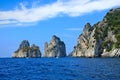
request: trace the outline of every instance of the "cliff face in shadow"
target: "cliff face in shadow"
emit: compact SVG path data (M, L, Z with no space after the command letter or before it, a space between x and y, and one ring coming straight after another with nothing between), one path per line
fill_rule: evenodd
M103 19L103 20L97 23L92 26L91 27L90 23L87 23L84 28L82 33L78 38L77 45L73 47L75 48L73 50L69 55L69 56L78 57L101 57L99 56L106 57L120 57L120 8L116 8L118 9L111 9L106 15Z
M20 58L24 58L28 57L33 58L41 57L41 53L39 49L39 47L34 44L30 47L30 45L28 41L27 40L23 40L20 45L18 49L18 50L13 53L12 57L17 58L17 57Z
M51 40L49 44L46 42L45 41L44 48L44 57L65 57L66 55L66 48L64 42L60 40L60 38L54 35L53 35Z

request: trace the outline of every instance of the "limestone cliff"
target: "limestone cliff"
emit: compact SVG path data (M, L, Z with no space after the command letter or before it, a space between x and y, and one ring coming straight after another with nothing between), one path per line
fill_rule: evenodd
M111 9L106 15L103 20L97 23L92 26L91 27L90 23L87 23L84 28L82 33L79 37L77 43L77 44L74 48L72 52L71 51L70 56L77 57L101 57L99 56L106 57L120 57L120 8L116 8L118 9Z
M17 57L20 58L24 58L28 57L32 58L41 57L41 53L39 49L39 47L34 44L30 47L30 45L28 41L27 40L23 40L18 49L18 50L13 53L12 57L17 58Z
M65 57L66 55L66 48L64 42L59 39L61 38L56 37L58 36L53 35L51 40L49 44L46 42L45 41L44 48L44 57Z

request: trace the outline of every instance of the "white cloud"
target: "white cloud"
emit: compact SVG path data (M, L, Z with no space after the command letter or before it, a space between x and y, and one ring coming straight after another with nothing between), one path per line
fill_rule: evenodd
M1 25L10 24L19 24L32 23L47 19L56 17L61 14L64 15L64 14L69 16L71 17L75 17L80 16L86 13L89 13L94 11L98 11L111 8L115 7L120 6L120 0L57 0L57 1L51 4L47 4L42 6L37 5L36 7L32 7L35 5L33 4L31 8L27 8L23 3L20 3L21 9L18 9L18 8L14 10L4 11L0 11L0 23Z
M17 23L17 21L13 21L7 20L2 20L1 19L0 24L4 24L2 25L7 24L12 24Z
M82 29L80 28L68 28L65 30L72 31L82 31Z

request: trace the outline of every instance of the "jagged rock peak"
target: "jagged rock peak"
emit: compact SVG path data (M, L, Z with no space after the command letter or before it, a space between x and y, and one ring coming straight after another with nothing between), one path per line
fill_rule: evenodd
M53 35L52 38L52 40L60 40L60 38L55 35Z
M23 40L20 45L17 51L15 51L12 55L12 57L17 58L24 58L28 57L32 58L41 57L41 53L39 47L34 44L30 47L29 41L27 40Z
M91 27L90 23L87 23L84 27L83 32L86 31L88 31Z
M53 35L49 44L46 42L45 41L44 48L44 57L65 57L66 55L66 48L64 42L60 40L60 38L55 35Z
M53 35L51 41L49 42L54 43L52 42L57 43L60 41L61 41L60 38L55 35Z
M91 26L90 23L86 23L86 25L84 26L82 35L85 37L88 37L90 34L90 30Z
M39 47L34 44L32 44L31 48L34 49L39 49Z
M19 48L19 49L23 49L27 47L30 47L30 45L28 41L29 40L23 40L20 45Z

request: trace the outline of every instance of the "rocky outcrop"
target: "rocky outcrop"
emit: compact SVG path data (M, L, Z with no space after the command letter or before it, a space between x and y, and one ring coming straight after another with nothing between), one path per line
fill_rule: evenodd
M13 53L12 57L17 58L17 57L20 58L27 58L25 57L34 58L41 57L41 53L39 49L39 47L34 44L30 47L30 45L28 41L27 40L23 40L18 49L18 50Z
M120 8L116 8L118 9L113 9L108 12L104 18L103 21L101 21L97 23L92 26L91 27L90 23L87 23L84 28L82 33L79 37L77 43L77 44L74 48L72 52L71 52L69 56L78 57L101 57L99 56L106 57L120 57L120 13L119 15L120 11Z
M90 23L87 23L84 28L83 31L83 32L79 37L77 43L77 44L74 48L74 49L70 55L74 57L93 57L95 52L94 49L95 43L95 39L93 38L94 32L94 30L92 33L91 29L90 31L91 27Z
M109 52L104 52L102 55L101 53L102 57L120 57L120 49L113 49L113 50Z
M44 57L65 57L66 55L66 48L64 42L59 39L61 38L56 37L58 36L53 35L51 40L49 44L46 42L45 41L44 48Z

